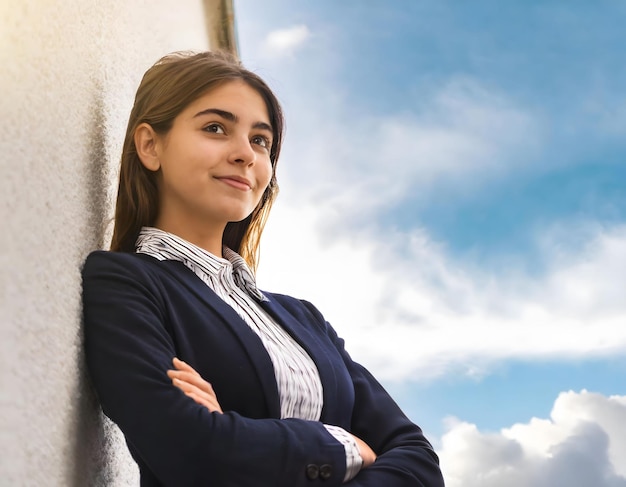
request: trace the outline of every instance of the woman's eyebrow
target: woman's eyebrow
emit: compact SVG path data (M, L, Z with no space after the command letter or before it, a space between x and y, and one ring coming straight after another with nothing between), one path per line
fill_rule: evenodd
M239 122L239 118L231 112L223 110L216 108L209 108L199 112L194 115L194 119L195 118L206 115L213 114L232 122L235 123ZM254 129L259 129L266 130L270 132L273 132L271 125L265 122L258 121L253 126Z
M195 118L205 115L214 114L232 122L238 122L238 117L234 114L230 112L223 110L215 108L209 108L199 112L194 115L194 119Z

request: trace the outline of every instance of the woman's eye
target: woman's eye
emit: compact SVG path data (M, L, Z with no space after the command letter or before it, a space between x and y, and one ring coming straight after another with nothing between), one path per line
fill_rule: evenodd
M260 146L269 149L270 145L269 139L267 137L261 136L254 136L251 140L252 143Z
M224 134L225 133L224 129L221 125L216 123L212 123L212 124L207 125L203 130L210 133L220 134Z

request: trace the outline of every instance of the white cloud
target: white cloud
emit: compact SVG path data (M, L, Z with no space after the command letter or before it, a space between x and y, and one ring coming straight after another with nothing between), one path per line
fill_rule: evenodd
M456 77L436 86L422 86L397 105L377 114L355 105L333 76L342 59L327 46L333 42L332 29L327 29L303 59L275 64L280 73L263 77L278 79L287 116L288 133L278 173L282 192L264 238L259 282L263 288L311 299L347 340L349 351L384 379L430 378L453 370L475 375L488 373L490 362L512 358L596 356L626 349L626 305L619 291L626 288L626 226L590 227L571 225L545 229L535 237L543 250L542 261L548 262L544 273L533 277L508 264L495 273L449 256L444 242L434 241L425 228L383 230L376 219L385 211L426 200L433 194L446 194L458 201L459 195L488 190L499 178L526 171L546 171L546 160L539 168L536 155L542 149L544 129L541 116L492 87L467 77ZM305 38L309 32L301 27L294 31L283 39ZM278 45L290 46L292 41L274 41ZM247 45L260 45L251 38Z
M335 206L335 211L347 212L379 210L398 203L409 197L427 198L428 194L444 187L480 187L515 169L529 165L529 160L541 143L541 123L537 118L502 95L469 78L454 78L443 86L407 100L405 106L393 112L382 115L370 113L358 114L343 102L341 93L333 90L333 85L321 79L314 97L306 97L296 94L287 97L290 108L288 115L289 132L282 164L287 167L303 197L313 200L327 200Z
M475 425L450 419L447 433L443 436L439 453L447 487L551 487L565 485L569 487L626 487L626 435L623 428L626 423L626 396L607 397L582 390L579 394L571 391L560 394L555 402L550 419L532 419L528 424L517 424L507 429L491 433L479 431Z
M502 176L517 170L531 170L530 156L542 145L537 118L500 94L464 77L425 94L421 103L408 100L404 110L382 116L367 114L358 117L326 83L320 83L320 92L312 99L296 95L288 98L293 114L279 176L284 189L264 239L261 282L266 288L296 294L313 301L347 338L350 351L386 379L426 378L460 368L467 374L482 374L491 361L509 358L557 357L595 355L626 348L626 308L619 291L626 288L626 228L565 227L537 235L548 270L540 277L529 277L511 266L495 274L448 256L444 243L432 241L426 228L380 232L376 219L381 210L446 188L452 199L455 192L486 190ZM563 242L579 242L578 247L565 246Z
M600 230L581 248L569 253L546 250L545 260L553 262L541 278L512 272L495 275L450 259L442 248L423 231L372 234L365 231L346 235L339 233L329 238L319 228L319 217L328 213L322 206L278 205L265 234L259 281L263 288L296 295L313 301L347 340L349 351L386 380L427 379L453 370L473 375L484 373L491 362L512 358L522 359L595 356L623 351L626 347L626 305L619 291L626 288L626 225Z
M288 28L271 31L266 37L263 43L264 51L265 55L269 57L280 57L292 55L296 49L302 46L311 34L309 28L305 25L298 25Z

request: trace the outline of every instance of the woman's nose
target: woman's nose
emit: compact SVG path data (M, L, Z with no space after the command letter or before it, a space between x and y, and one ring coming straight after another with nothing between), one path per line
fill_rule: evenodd
M229 157L229 162L240 164L253 164L256 159L256 154L250 142L247 137L238 137L233 140Z

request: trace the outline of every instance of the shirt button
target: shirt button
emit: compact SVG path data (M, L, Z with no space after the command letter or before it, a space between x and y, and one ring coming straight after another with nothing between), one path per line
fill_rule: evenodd
M319 475L320 471L319 467L314 464L310 464L306 466L306 475L308 479L313 480L317 479Z
M327 464L325 464L320 466L319 471L319 475L322 480L327 480L331 477L333 470L332 466Z

